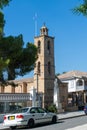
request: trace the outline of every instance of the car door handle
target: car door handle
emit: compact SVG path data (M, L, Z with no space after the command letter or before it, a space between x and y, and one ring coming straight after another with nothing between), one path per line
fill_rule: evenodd
M36 115L31 115L34 116Z

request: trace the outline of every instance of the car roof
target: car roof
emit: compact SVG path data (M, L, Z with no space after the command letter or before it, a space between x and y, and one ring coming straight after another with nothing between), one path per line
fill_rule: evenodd
M30 108L28 109L33 108L41 108L41 107L37 107L33 106L31 107L21 107L24 108ZM43 109L44 108L42 108L42 109Z

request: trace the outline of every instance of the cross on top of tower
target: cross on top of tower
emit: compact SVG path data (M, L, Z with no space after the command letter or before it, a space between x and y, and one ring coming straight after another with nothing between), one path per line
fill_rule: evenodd
M45 28L46 23L45 25L45 22L43 24Z

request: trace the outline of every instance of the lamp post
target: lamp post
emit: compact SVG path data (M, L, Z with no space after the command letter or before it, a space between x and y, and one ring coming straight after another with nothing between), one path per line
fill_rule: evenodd
M37 89L37 102L38 100L38 72L36 75L36 79L37 87L36 85Z
M38 88L38 76L39 74L38 73L34 73L35 76L36 74L36 86L37 92L36 96L37 106L39 106L39 101Z

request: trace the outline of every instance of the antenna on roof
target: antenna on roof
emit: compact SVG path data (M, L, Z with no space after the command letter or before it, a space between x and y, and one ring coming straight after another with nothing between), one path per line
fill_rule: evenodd
M43 25L46 26L46 23L44 21Z
M36 12L33 18L35 23L35 27L34 32L35 32L35 36L37 36L37 14Z

